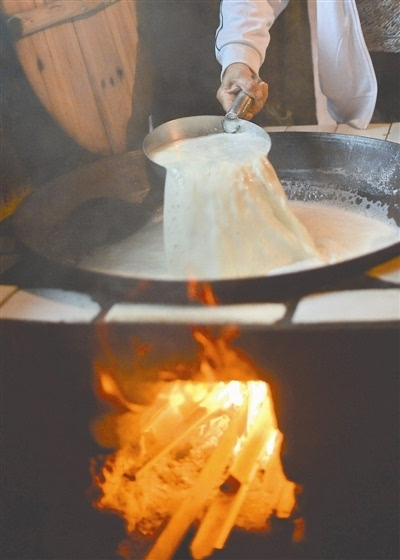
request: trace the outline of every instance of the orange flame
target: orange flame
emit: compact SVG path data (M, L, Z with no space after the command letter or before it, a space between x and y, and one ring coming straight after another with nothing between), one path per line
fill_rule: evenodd
M167 374L164 368L150 381L141 377L140 366L133 376L138 391L142 385L153 388L152 397L145 402L136 401L114 374L112 367L116 362L109 345L105 344L108 365L95 363L99 396L116 406L119 414L113 413L112 421L103 418L101 428L112 430L114 435L103 440L113 443L116 450L100 467L100 473L93 470L93 482L102 495L94 505L100 509L116 512L125 520L129 541L120 547L120 553L130 560L138 557L134 550L138 539L147 542L147 549L157 538L146 559L169 560L189 527L196 523L199 527L191 547L193 558L208 557L214 549L222 548L232 529L236 526L249 530L269 531L268 517L274 513L279 517L289 517L295 505L295 484L285 478L279 456L282 436L278 428L269 386L259 378L257 370L244 353L233 348L230 342L237 333L236 329L224 329L219 337L213 338L207 329L195 329L193 333L202 348L198 366L191 365L192 377L181 376L181 363ZM193 290L199 287L193 283Z
M198 300L207 305L214 306L219 304L210 284L209 283L201 282L194 280L189 280L188 283L187 290L188 296L190 300Z

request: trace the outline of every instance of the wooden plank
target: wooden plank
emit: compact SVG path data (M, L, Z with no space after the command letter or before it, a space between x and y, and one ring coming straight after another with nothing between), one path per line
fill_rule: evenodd
M46 109L65 131L81 145L92 152L105 154L125 152L127 126L132 110L138 40L135 2L123 2L119 1L85 18L72 19L20 39L15 45L20 62L32 87ZM50 0L0 0L3 11L8 16L46 7Z
M82 51L95 97L113 153L121 153L126 151L126 127L132 111L132 101L136 63L137 45L137 22L126 2L120 2L90 17L90 28L85 20L76 20L74 24Z
M80 1L50 0L43 6L11 16L7 21L7 23L15 39L19 39L30 34L65 21L71 18L89 14L92 11L101 9L119 0L82 0Z
M72 22L63 24L55 29L50 29L24 38L17 42L15 46L19 59L27 77L34 90L46 109L65 131L69 135L90 151L106 154L111 153L111 149L93 91L73 24ZM32 10L45 4L42 0L2 0L2 7L9 15L12 11L19 13L25 10Z

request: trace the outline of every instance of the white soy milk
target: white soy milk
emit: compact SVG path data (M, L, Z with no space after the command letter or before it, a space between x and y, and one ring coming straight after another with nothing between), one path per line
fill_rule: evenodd
M192 163L192 148L187 144L181 143L174 145L172 150L158 154L159 161L168 166L177 161L189 168L186 178L179 169L171 174L166 189L165 212L157 212L141 230L119 242L101 247L95 253L82 258L85 266L114 274L162 280L179 280L194 277L193 269L197 271L197 279L204 280L280 274L348 260L390 246L400 240L400 231L393 220L387 220L387 208L366 200L354 201L354 212L348 194L338 192L337 202L302 202L287 200L272 167L259 161L269 149L264 140L252 136L247 140L243 133L237 145L225 149L236 154L230 162L215 157L221 147L212 146L195 152L196 162ZM199 257L200 267L194 268ZM174 259L179 260L177 270ZM238 135L228 136L236 140Z
M307 230L289 208L285 194L272 166L266 158L269 145L263 138L244 133L240 134L218 134L175 142L151 156L157 163L167 168L164 202L164 244L168 269L178 278L214 279L228 277L234 278L266 274L271 270L300 261L313 259L319 261L320 257Z
M382 221L382 208L369 203L370 211L350 210L332 204L311 202L289 201L289 205L294 214L307 230L313 240L321 259L319 264L314 261L303 261L284 267L272 270L270 274L277 274L315 267L324 264L332 264L358 257L394 244L400 241L400 230L394 223L389 225L388 221Z

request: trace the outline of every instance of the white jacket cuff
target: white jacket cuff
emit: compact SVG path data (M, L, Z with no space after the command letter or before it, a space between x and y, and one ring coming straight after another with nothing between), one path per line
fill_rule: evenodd
M220 23L216 33L215 50L217 59L222 67L222 74L229 65L235 62L242 62L246 64L257 74L264 60L266 51L270 40L269 30L279 13L286 7L288 0L222 0L220 4Z
M260 67L263 61L258 51L250 46L245 44L237 43L230 43L222 48L218 53L218 60L222 66L221 79L227 67L234 63L242 63L248 65L254 73L258 75Z

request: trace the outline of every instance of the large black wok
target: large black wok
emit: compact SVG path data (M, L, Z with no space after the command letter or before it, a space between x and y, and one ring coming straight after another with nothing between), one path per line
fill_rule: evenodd
M142 151L136 151L104 159L59 177L48 183L25 199L14 216L13 223L16 235L23 244L36 255L78 282L87 281L136 299L162 300L186 300L186 282L161 278L151 274L152 262L148 263L149 274L144 275L138 272L135 262L126 262L127 241L134 239L136 246L146 239L149 223L160 225L162 214L163 180L155 173ZM289 197L307 201L337 198L338 191L354 194L385 206L388 216L400 224L399 200L400 168L400 146L394 143L356 136L318 133L285 133L271 133L272 145L269 157ZM357 274L399 253L399 242L334 265L272 276L212 281L213 291L222 303L230 301L265 301L321 287L341 278ZM103 249L107 249L108 258L102 261ZM145 247L140 259L148 259Z

